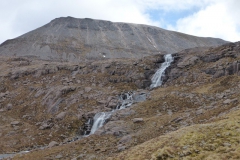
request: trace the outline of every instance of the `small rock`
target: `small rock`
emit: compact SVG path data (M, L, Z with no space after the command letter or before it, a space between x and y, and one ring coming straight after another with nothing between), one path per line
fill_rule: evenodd
M199 115L204 113L203 109L200 109L196 111L196 115Z
M11 110L13 107L13 105L11 104L7 104L6 108L7 110Z
M172 110L169 110L167 111L168 115L172 115L173 114Z
M85 93L86 91L87 93L91 91L93 89L90 87L85 87L84 91L85 89Z
M38 128L41 130L49 129L53 127L54 124L53 123L47 124L48 123L44 123Z
M232 145L229 143L224 143L222 144L226 147L230 147Z
M123 137L119 140L119 142L117 143L124 144L130 142L132 140L132 136L131 135L127 135Z
M233 103L238 101L236 97L235 99L227 99L224 101L223 102L224 104L228 104Z
M48 148L51 148L58 145L59 143L55 141L53 141L49 143Z
M132 120L134 124L135 123L143 122L143 118L135 118Z
M60 154L58 155L54 158L59 159L63 157L61 154Z
M230 104L231 102L231 100L230 99L226 99L226 100L222 102L225 104Z
M66 112L62 112L60 113L56 116L56 120L60 120L64 119L65 115L66 117Z
M126 147L124 146L119 146L118 148L118 152L119 150L120 152L126 149Z
M12 127L13 126L22 124L18 121L15 121L11 122Z
M108 103L104 100L103 100L96 101L100 104L104 104Z

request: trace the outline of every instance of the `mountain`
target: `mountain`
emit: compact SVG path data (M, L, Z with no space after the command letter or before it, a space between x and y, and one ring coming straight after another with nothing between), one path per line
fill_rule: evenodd
M180 51L187 48L217 46L227 42L223 40L214 38L205 38L193 36L177 32L167 30L152 26L138 24L120 23L114 23L109 21L97 20L87 18L83 19L80 19L69 17L59 18L53 20L49 23L39 28L14 39L6 41L0 45L0 55L9 56L18 56L16 57L24 56L40 58L40 59L47 60L76 61L80 61L113 58L139 58L150 55L162 54L179 52Z
M0 158L22 160L64 159L105 160L134 160L151 159L155 160L174 159L239 159L240 135L240 42L228 43L218 39L204 38L199 38L182 34L144 25L125 24L133 30L135 25L134 35L130 36L119 42L119 47L124 42L139 44L140 37L136 41L131 39L136 36L136 28L142 29L147 40L141 51L132 45L131 56L126 56L131 53L126 49L121 52L115 52L117 44L112 40L112 46L111 55L104 51L100 56L99 51L109 49L110 43L102 43L102 38L98 38L97 33L105 33L106 37L114 38L120 30L113 32L114 28L124 24L86 19L60 18L38 29L13 40L6 41L0 46L0 71ZM168 45L161 54L149 52L156 47L149 45L148 36L152 43L155 36L163 33L168 35ZM110 24L105 31L92 27L90 32L81 38L76 33L82 34L89 30L90 23ZM205 46L190 48L175 52L175 48L171 48L169 44L178 44L179 49L184 46L196 44L193 40ZM60 57L69 50L69 56L75 52L81 59L74 61L69 57ZM79 29L74 27L75 22L87 22L87 27L79 25ZM146 29L155 29L158 34L151 35ZM216 47L207 47L207 40L212 41ZM157 76L156 84L151 78ZM82 44L79 49L77 45L81 40ZM87 36L95 34L90 40ZM125 38L127 31L122 31ZM226 43L221 46L216 43ZM178 40L172 38L180 36ZM173 54L164 55L164 54L174 52ZM50 36L56 35L55 39Z

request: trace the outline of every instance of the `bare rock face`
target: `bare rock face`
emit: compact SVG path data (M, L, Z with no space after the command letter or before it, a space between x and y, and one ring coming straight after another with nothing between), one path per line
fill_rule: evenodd
M113 58L141 58L145 56L159 54L174 53L182 50L188 48L208 46L217 46L226 43L226 41L214 38L205 38L192 36L176 32L166 30L156 27L145 25L122 23L114 23L109 21L97 20L87 18L83 19L80 19L69 17L53 19L50 23L49 23L39 28L14 39L6 41L0 45L0 55L9 56L15 56L19 57L24 56L33 57L46 60L63 61L76 61L93 60Z

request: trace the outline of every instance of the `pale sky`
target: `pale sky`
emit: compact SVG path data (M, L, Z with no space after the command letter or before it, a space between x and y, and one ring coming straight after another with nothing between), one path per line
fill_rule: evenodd
M212 37L219 38L233 42L240 41L240 0L123 0L119 1L115 0L0 0L0 43L4 42L5 40L14 38L44 25L54 19L60 17L65 17L69 16L77 18L89 18L105 20L109 20L115 22L124 22L144 24L152 25L167 29L203 37Z

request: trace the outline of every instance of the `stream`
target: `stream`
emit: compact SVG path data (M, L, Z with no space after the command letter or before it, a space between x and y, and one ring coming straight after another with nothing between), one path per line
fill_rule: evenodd
M93 120L91 119L88 120L89 123L85 124L87 126L88 130L86 132L85 130L84 136L87 136L93 134L106 123L109 118L110 120L111 115L118 110L124 109L131 106L132 105L134 101L133 96L136 93L132 92L127 92L129 93L124 93L119 96L120 103L117 105L115 109L114 109L110 112L100 112L94 115ZM174 60L174 59L171 54L166 54L168 55L164 55L164 63L162 63L161 67L158 69L151 79L152 83L150 86L150 89L155 88L162 85L163 81L163 77L165 76L165 71L170 65Z

